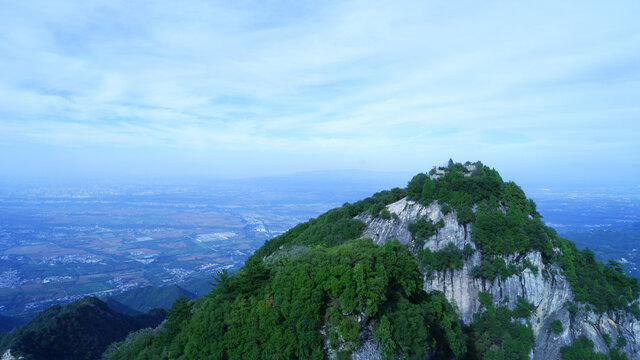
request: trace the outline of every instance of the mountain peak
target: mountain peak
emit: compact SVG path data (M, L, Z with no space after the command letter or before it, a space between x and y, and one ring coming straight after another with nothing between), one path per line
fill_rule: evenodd
M234 276L222 272L216 277L217 287L190 311L182 304L171 310L168 322L151 341L148 334L132 339L113 352L113 358L134 358L141 347L152 357L172 348L174 358L364 358L531 359L540 360L590 358L626 359L639 357L640 331L639 287L637 281L621 272L619 268L598 263L589 251L581 251L542 222L534 204L514 182L504 182L498 172L480 163L449 163L413 177L405 188L380 191L369 198L331 210L272 239L255 252Z

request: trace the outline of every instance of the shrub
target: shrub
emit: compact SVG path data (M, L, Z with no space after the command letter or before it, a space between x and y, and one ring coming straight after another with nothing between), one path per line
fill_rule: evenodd
M443 249L434 252L427 248L422 251L421 261L430 270L443 271L447 269L461 269L463 265L463 261L469 256L467 249L461 250L452 243L448 243Z
M561 333L563 329L562 322L558 319L551 321L549 328L550 331L556 334L560 334Z
M428 219L423 217L422 218L418 218L416 222L408 225L408 230L410 231L418 249L422 249L424 245L424 241L430 237L434 234L436 229L432 222Z

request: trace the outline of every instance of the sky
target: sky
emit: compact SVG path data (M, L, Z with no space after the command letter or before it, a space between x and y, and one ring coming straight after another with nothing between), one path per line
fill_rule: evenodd
M428 170L452 158L461 162L478 160L500 171L508 179L544 184L575 181L640 185L640 9L639 1L173 1L0 1L0 178L213 177L230 178L275 175L306 171L350 169L408 173Z

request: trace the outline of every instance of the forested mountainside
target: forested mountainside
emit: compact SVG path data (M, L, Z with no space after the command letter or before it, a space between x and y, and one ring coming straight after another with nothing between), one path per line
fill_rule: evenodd
M112 344L103 355L103 359L398 359L639 359L640 326L639 289L637 281L623 273L618 263L599 264L589 250L581 251L544 224L534 204L514 182L504 182L498 172L479 163L450 163L414 177L404 189L395 188L332 210L264 243L233 276L223 271L215 277L216 287L206 296L190 301L183 297L174 303L164 323L160 326L131 333L125 340Z
M1 358L46 359L55 360L98 359L110 343L124 339L128 333L139 329L158 326L165 316L165 310L156 309L140 315L132 316L119 313L108 307L106 303L94 297L86 297L69 304L52 306L39 314L25 325L18 327L0 338L0 353L5 355Z
M131 335L124 343L112 347L106 359L174 359L240 358L244 359L323 358L499 359L637 359L640 330L637 281L623 273L617 263L600 264L589 250L579 251L570 241L560 238L554 230L545 226L535 206L515 183L503 181L498 172L479 163L449 163L448 167L415 176L405 189L382 191L369 198L330 211L266 242L235 275L219 274L217 288L199 301L175 303L167 322L158 329Z

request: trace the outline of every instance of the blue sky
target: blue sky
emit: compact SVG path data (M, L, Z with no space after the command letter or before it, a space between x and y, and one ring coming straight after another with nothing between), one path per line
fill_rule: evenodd
M244 177L330 169L352 169L418 172L449 160L481 160L512 179L539 181L581 179L600 183L608 177L620 182L639 184L640 146L640 1L482 1L254 1L212 1L144 2L112 1L0 1L0 162L3 177L88 177L135 176Z

